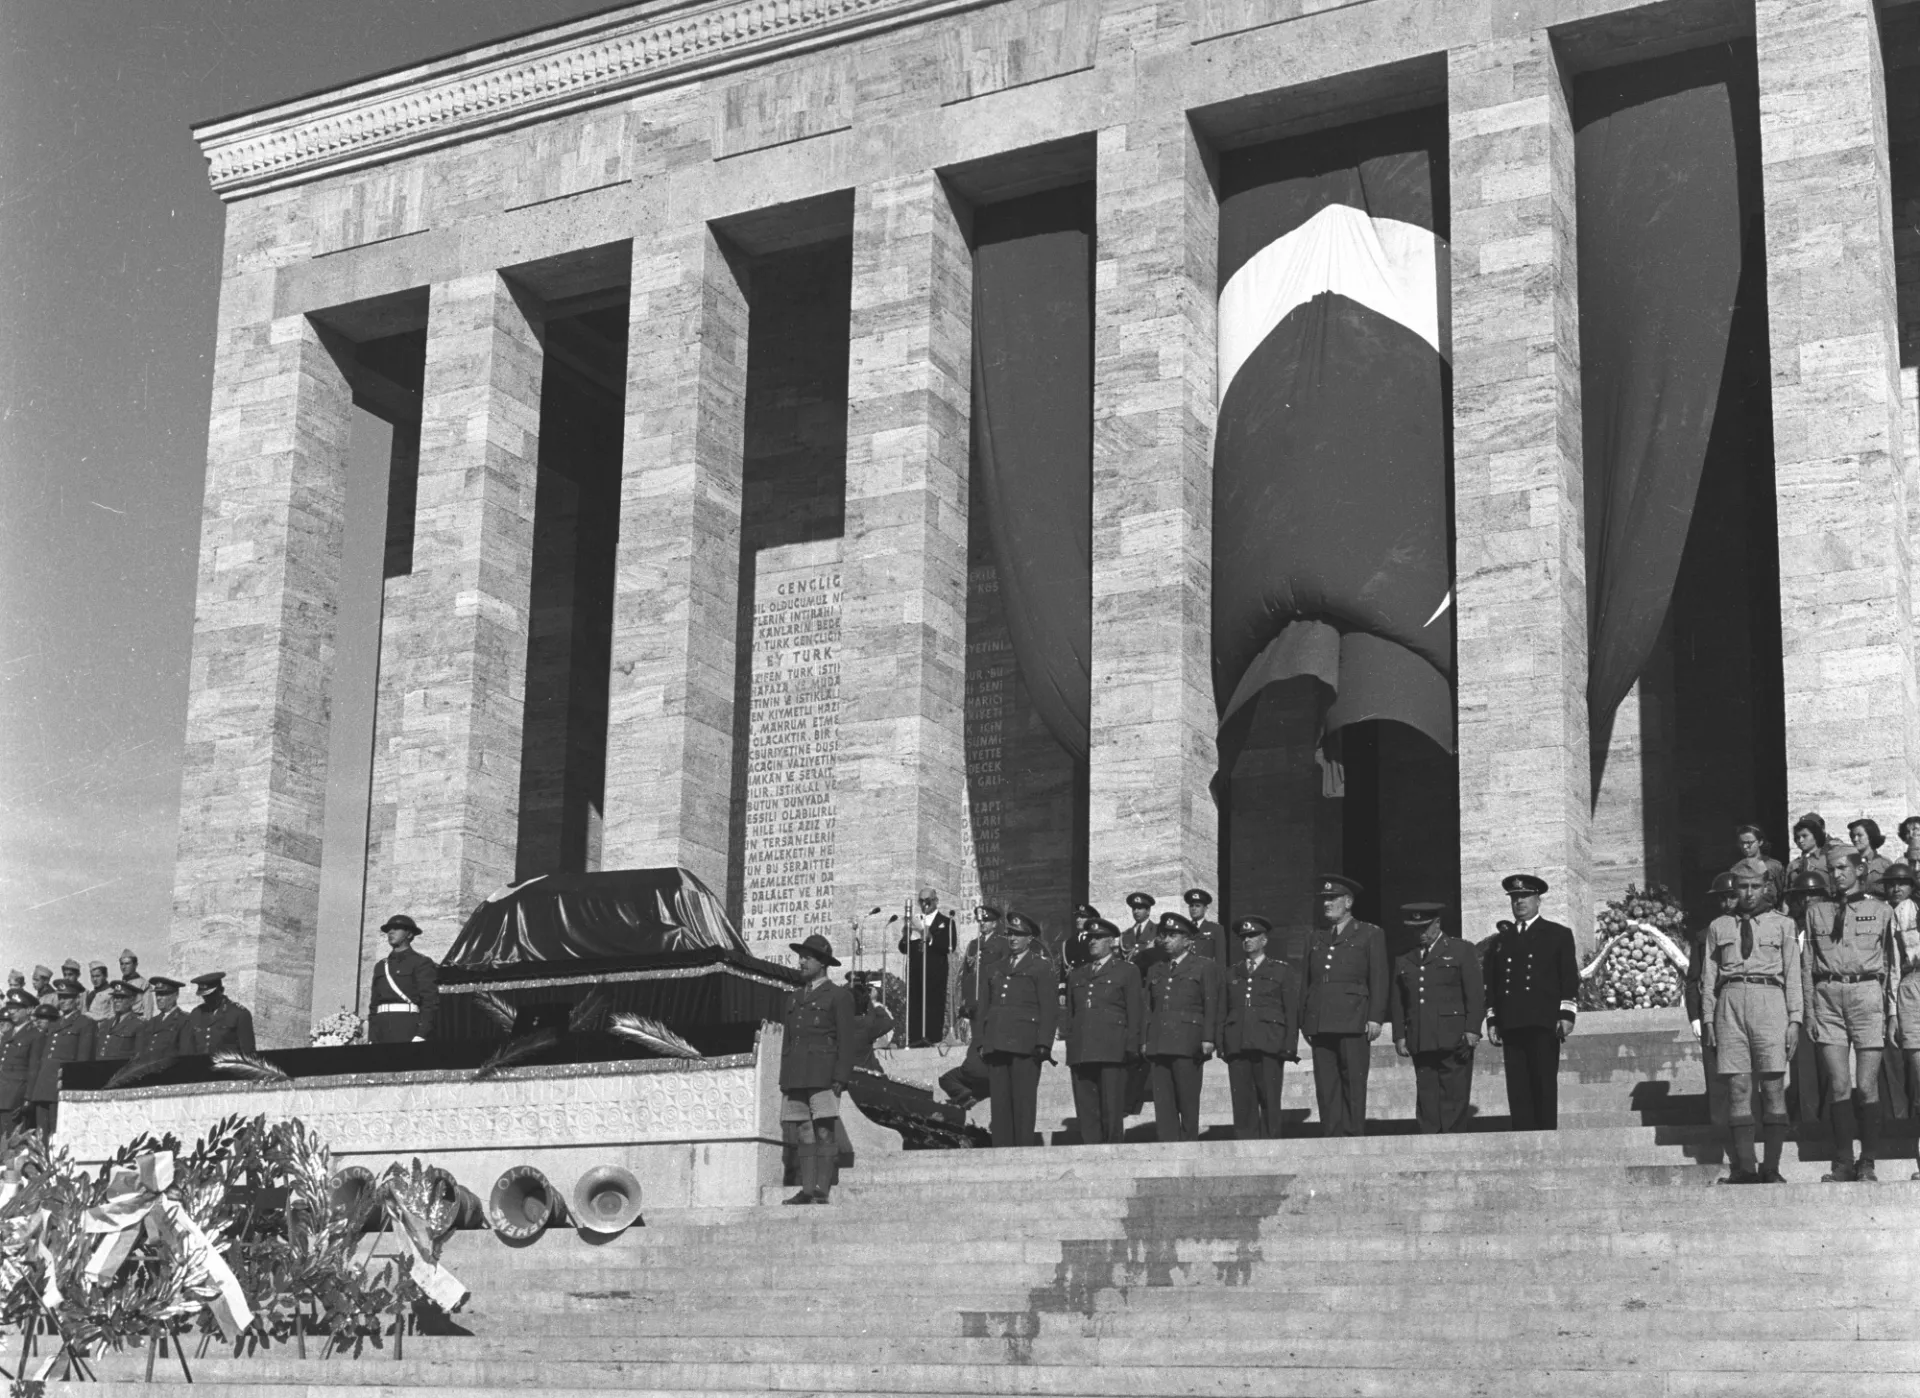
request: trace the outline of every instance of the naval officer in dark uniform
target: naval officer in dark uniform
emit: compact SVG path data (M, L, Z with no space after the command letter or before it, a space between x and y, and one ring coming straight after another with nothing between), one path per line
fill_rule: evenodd
M1478 950L1459 938L1447 936L1442 927L1443 904L1420 901L1402 905L1403 923L1418 939L1417 948L1401 956L1394 965L1390 1010L1395 1047L1400 1057L1412 1059L1416 1076L1416 1120L1423 1133L1457 1132L1464 1127L1470 1103L1474 1057L1484 1016L1484 989Z
M839 964L826 937L816 933L800 943L789 944L807 981L793 996L784 1019L780 1087L783 1097L780 1120L794 1142L799 1192L783 1202L791 1206L828 1203L838 1154L837 1133L841 1096L850 1081L858 1046L853 995L846 988L830 981L828 969Z
M1540 902L1549 885L1536 874L1509 875L1501 885L1510 897L1514 921L1503 924L1486 952L1484 965L1489 1037L1503 1052L1512 1130L1557 1130L1557 1077L1562 1044L1572 1031L1578 1006L1579 970L1572 930L1540 916Z
M1204 1061L1213 1054L1219 1038L1225 977L1217 961L1194 953L1195 928L1185 916L1169 912L1160 918L1160 936L1163 958L1155 963L1147 980L1148 1018L1144 1052L1151 1066L1150 1081L1158 1137L1162 1141L1198 1141Z
M1089 963L1076 966L1069 972L1065 1034L1066 1058L1072 1080L1076 1113L1082 1141L1088 1144L1117 1143L1123 1141L1127 1104L1127 1064L1140 1058L1143 1047L1146 1015L1143 989L1137 968L1116 954L1118 927L1097 916L1088 928Z
M1240 1139L1277 1138L1281 1135L1281 1103L1285 1064L1298 1060L1298 1037L1303 987L1298 973L1282 959L1266 955L1272 925L1260 916L1238 918L1234 929L1242 949L1232 968L1227 985L1220 1049L1227 1062L1236 1136Z
M196 976L191 980L202 1000L188 1015L182 1038L185 1053L210 1054L229 1050L252 1054L256 1051L254 1028L250 1012L227 996L224 990L224 971L215 971Z
M187 1041L188 1015L178 1007L178 995L184 984L165 975L155 975L145 982L154 998L155 1012L143 1020L135 1034L133 1060L142 1061L169 1058L192 1052Z
M1341 874L1322 874L1316 880L1317 925L1307 947L1307 976L1302 1027L1312 1047L1318 1106L1325 1136L1353 1136L1364 1132L1371 1043L1377 1039L1388 1015L1389 969L1383 930L1352 917L1352 904L1362 885Z
M1035 947L1041 931L1036 921L1016 911L1004 919L1011 953L987 984L978 1042L988 1071L992 1142L996 1148L1033 1145L1040 1065L1051 1061L1058 1016L1058 969Z
M414 950L412 944L421 930L408 914L395 914L380 926L391 950L374 967L369 1002L368 1042L376 1044L424 1041L431 1036L436 1023L438 1003L436 964L428 957Z

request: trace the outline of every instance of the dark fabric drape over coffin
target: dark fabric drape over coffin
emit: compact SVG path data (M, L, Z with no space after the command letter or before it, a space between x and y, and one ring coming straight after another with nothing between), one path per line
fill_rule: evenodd
M1589 706L1596 785L1616 709L1644 668L1666 615L1688 533L1718 397L1743 257L1743 165L1757 161L1757 139L1753 103L1735 99L1752 63L1751 47L1724 46L1582 75L1575 90L1577 204L1589 635Z
M541 875L492 895L471 914L440 964L445 968L472 968L521 963L572 962L721 949L745 956L747 949L716 899L696 876L680 867Z
M1267 685L1312 674L1331 692L1326 731L1363 719L1388 718L1413 726L1449 752L1454 748L1447 372L1446 126L1443 112L1423 110L1230 154L1222 162L1220 218L1220 407L1214 458L1213 657L1224 770L1229 770L1249 705Z
M1089 743L1091 594L1090 590L1093 186L1080 185L981 208L975 220L973 444L1014 654L1035 708L1055 740L1078 761L1086 760Z

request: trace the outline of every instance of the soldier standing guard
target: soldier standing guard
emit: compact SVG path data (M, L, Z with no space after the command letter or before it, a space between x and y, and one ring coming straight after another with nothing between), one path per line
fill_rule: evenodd
M1324 1136L1354 1136L1364 1131L1371 1044L1377 1039L1387 1018L1389 972L1384 934L1379 927L1352 918L1352 902L1361 890L1359 882L1340 874L1322 874L1315 880L1318 924L1310 940L1302 1028L1312 1047L1318 1106Z
M368 1041L373 1044L420 1042L431 1036L437 1016L437 964L411 947L420 930L409 914L395 914L381 924L390 948L389 955L378 962L374 970L369 1001Z
M1762 909L1768 894L1763 875L1751 872L1736 875L1739 913L1715 918L1708 930L1702 989L1703 1040L1716 1050L1716 1070L1728 1078L1732 1168L1724 1184L1779 1183L1779 1164L1786 1132L1785 1073L1799 1035L1803 1013L1801 974L1793 924L1784 914ZM1764 1163L1756 1167L1753 1098L1757 1078L1762 1109L1761 1132L1765 1148Z
M135 1039L133 1056L136 1061L147 1061L174 1057L193 1052L188 1041L188 1015L178 1008L178 995L184 983L163 975L156 975L147 980L147 987L155 1002L155 1012L141 1021Z
M1120 1143L1123 1139L1127 1104L1127 1064L1142 1055L1146 1016L1142 983L1136 967L1115 953L1119 929L1105 919L1093 919L1087 940L1091 960L1069 971L1065 1035L1066 1051L1081 1139L1086 1144Z
M136 992L123 981L115 981L110 985L113 1016L101 1028L101 1038L96 1058L103 1060L131 1059L134 1055L136 1043L143 1020L135 1008Z
M1287 1062L1297 1062L1302 986L1298 973L1283 960L1265 955L1272 927L1264 917L1250 916L1237 919L1234 930L1242 949L1231 972L1226 992L1221 1051L1227 1062L1236 1136L1240 1139L1277 1139L1281 1134L1284 1073Z
M1557 1077L1562 1044L1572 1031L1578 1007L1579 967L1571 928L1540 916L1540 899L1549 888L1545 880L1533 874L1514 874L1502 881L1510 899L1515 921L1503 924L1488 950L1484 965L1489 1033L1492 1042L1503 1049L1511 1125L1514 1130L1557 1130Z
M1057 968L1033 946L1041 930L1031 918L1016 912L1004 919L1012 955L988 983L979 1034L980 1049L989 1074L992 1144L997 1148L1033 1145L1039 1076L1042 1063L1052 1061L1059 1002Z
M12 988L7 992L5 1007L10 1027L7 1037L0 1045L0 1139L4 1139L12 1130L31 1126L33 1119L31 1096L47 1046L45 1038L33 1018L39 1007L37 998L23 988Z
M1147 980L1148 1017L1144 1052L1151 1066L1150 1079L1158 1136L1161 1141L1198 1141L1204 1060L1212 1054L1218 1040L1224 988L1223 972L1213 959L1193 955L1194 926L1187 918L1169 911L1159 919L1163 958L1155 963Z
M827 938L816 932L801 943L790 944L808 981L793 997L785 1017L780 1078L783 1101L780 1121L793 1131L800 1192L783 1202L790 1205L826 1204L829 1200L838 1151L836 1136L842 1094L849 1083L858 1046L853 997L847 989L830 981L828 968L839 965Z
M1474 1058L1484 1012L1482 973L1477 949L1444 934L1441 921L1445 906L1434 901L1403 904L1403 924L1416 933L1419 945L1395 962L1390 1008L1396 1052L1413 1060L1416 1077L1416 1119L1422 1133L1456 1132L1463 1128L1469 1111Z
M192 982L201 998L201 1003L188 1014L181 1040L184 1053L209 1055L222 1051L256 1052L254 1029L249 1010L226 997L224 990L224 971L213 971L194 977Z
M1874 1181L1881 1128L1880 1072L1889 1016L1895 1013L1886 976L1891 965L1894 921L1890 907L1861 884L1866 860L1857 850L1833 850L1830 861L1839 906L1830 930L1810 927L1803 950L1802 983L1810 991L1807 1021L1819 1055L1826 1087L1826 1107L1833 1138L1833 1167L1823 1182ZM1861 1153L1856 1164L1852 1148L1857 1127Z

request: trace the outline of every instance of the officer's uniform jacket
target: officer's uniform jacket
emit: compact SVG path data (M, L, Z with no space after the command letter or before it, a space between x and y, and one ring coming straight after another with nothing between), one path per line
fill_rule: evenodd
M1572 1022L1577 1014L1580 976L1572 930L1545 917L1537 917L1525 927L1497 933L1488 947L1483 963L1488 1021L1499 1030L1555 1027L1561 1019Z
M1051 1054L1058 1020L1059 974L1050 959L1030 947L1025 954L1001 964L987 982L977 1040L982 1053L1000 1052L1020 1055Z
M1067 1064L1118 1064L1141 1056L1146 1020L1144 992L1138 969L1116 953L1100 965L1088 964L1075 967L1069 972L1065 1036Z
M56 1021L42 1030L48 1045L30 1094L32 1101L52 1101L58 1098L59 1068L64 1064L94 1060L98 1023L78 1010Z
M47 1049L46 1036L32 1020L14 1030L0 1047L0 1113L16 1111L30 1100L30 1093L38 1078Z
M369 1004L377 1012L380 1006L411 1002L420 1016L414 1033L424 1038L430 1036L438 1013L437 966L432 959L409 947L392 952L377 963L373 974Z
M1243 960L1233 967L1227 982L1220 1044L1223 1055L1261 1053L1297 1060L1303 986L1299 973L1284 960L1264 953L1257 966Z
M1230 964L1231 958L1228 935L1221 924L1211 919L1204 919L1196 922L1193 950L1214 960L1224 969Z
M984 1007L987 985L1011 957L1010 938L1003 932L998 931L974 941L963 959L961 994L961 1013L966 1019L976 1022Z
M144 1021L140 1015L130 1009L101 1026L97 1058L104 1060L133 1058L140 1028Z
M204 1001L187 1014L182 1042L184 1053L209 1054L229 1050L250 1053L256 1052L254 1030L251 1015L247 1009L222 995L218 1005L211 1007Z
M1873 894L1857 892L1843 904L1828 902L1832 918L1826 927L1810 930L1803 943L1802 988L1809 992L1831 978L1866 978L1880 981L1890 1010L1895 986L1887 971L1896 964L1894 944L1895 919L1891 906Z
M860 1046L852 993L829 979L795 991L785 1018L779 1088L784 1092L818 1092L849 1081Z
M1158 927L1150 920L1145 923L1131 924L1121 930L1118 945L1118 954L1135 961L1144 952L1157 949Z
M1153 965L1147 981L1149 1009L1144 1050L1148 1056L1201 1057L1203 1042L1219 1044L1225 982L1223 969L1213 959L1190 952L1176 961L1169 957Z
M1751 954L1742 954L1741 915L1716 916L1707 931L1705 964L1701 980L1702 1024L1712 1025L1719 1000L1729 977L1756 977L1777 982L1786 1002L1788 1023L1802 1023L1804 1010L1800 956L1795 953L1795 931L1792 921L1783 914L1769 911L1752 915L1753 941Z
M1372 924L1349 918L1337 928L1316 928L1307 947L1307 977L1301 1029L1306 1035L1364 1033L1368 1024L1386 1022L1390 979L1384 932Z
M133 1057L139 1061L173 1057L194 1052L187 1039L188 1015L177 1006L140 1021L135 1035Z
M1485 1007L1482 972L1477 948L1456 937L1442 935L1429 947L1406 952L1395 962L1390 1000L1392 1031L1396 1043L1404 1042L1413 1054L1460 1049L1468 1033L1478 1034Z

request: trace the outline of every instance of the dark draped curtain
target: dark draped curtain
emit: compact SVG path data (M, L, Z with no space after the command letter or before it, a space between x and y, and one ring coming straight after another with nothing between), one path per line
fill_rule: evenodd
M1093 186L1079 185L979 209L975 223L972 445L1014 654L1032 701L1050 733L1077 762L1086 760L1089 743L1091 593L1091 462Z
M1753 63L1751 46L1727 45L1582 75L1575 87L1577 206L1589 643L1589 708L1596 789L1616 709L1647 663L1667 613L1692 517L1719 394L1742 263L1744 206L1752 203L1751 180L1741 176L1757 162L1756 107L1742 93Z

